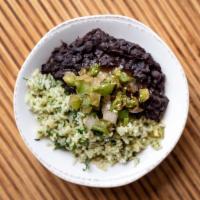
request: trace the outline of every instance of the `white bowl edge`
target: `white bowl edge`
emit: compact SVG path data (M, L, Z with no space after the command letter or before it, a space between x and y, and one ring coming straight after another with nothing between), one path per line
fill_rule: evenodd
M181 71L185 81L185 88L188 90L184 92L188 93L187 94L186 105L187 105L185 114L184 119L185 119L183 124L182 125L182 129L180 132L177 140L173 142L170 149L163 158L158 161L153 165L149 168L140 172L140 173L133 177L121 177L120 180L115 180L115 179L109 183L94 182L90 180L86 180L75 178L69 174L64 174L60 171L54 168L53 168L43 161L38 154L36 154L24 137L18 123L16 108L16 100L17 88L19 80L19 75L17 78L16 84L15 86L14 97L13 103L14 101L14 111L16 123L19 131L24 141L28 147L38 160L50 171L59 177L70 182L87 186L96 187L115 187L127 184L136 180L140 178L149 172L153 169L158 165L159 165L161 161L165 159L170 152L172 151L179 139L184 129L187 118L189 106L189 94L187 80L181 65L175 56L166 43L161 40L157 34L156 34L148 27L134 19L132 19L128 17L117 15L96 15L94 16L89 16L72 19L62 23L62 24L58 25L52 29L42 37L42 38L33 49L22 66L21 70L20 68L19 74L23 71L27 61L36 50L38 47L45 39L47 37L55 31L64 26L78 21L87 20L98 18L106 18L123 20L127 22L127 21L131 23L133 22L138 24L149 30L154 36L160 42L165 46L172 57L176 62L179 69Z

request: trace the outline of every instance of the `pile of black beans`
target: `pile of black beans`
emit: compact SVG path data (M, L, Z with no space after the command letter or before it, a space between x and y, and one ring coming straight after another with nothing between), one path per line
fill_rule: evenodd
M51 73L55 79L61 79L66 71L71 71L77 74L81 68L90 66L95 63L97 63L101 66L105 68L110 68L115 67L122 66L124 70L132 74L136 79L139 85L147 87L150 91L151 95L149 100L142 105L143 110L144 109L143 113L147 118L159 121L162 117L165 111L168 104L168 98L164 94L165 79L165 75L162 73L160 65L154 60L150 54L137 44L127 41L123 39L118 39L112 36L111 36L98 28L89 32L84 36L80 38L79 37L73 42L69 45L63 42L61 46L54 49L47 63L43 64L41 68L41 72L45 74L47 73ZM65 87L71 92L73 92L73 88Z

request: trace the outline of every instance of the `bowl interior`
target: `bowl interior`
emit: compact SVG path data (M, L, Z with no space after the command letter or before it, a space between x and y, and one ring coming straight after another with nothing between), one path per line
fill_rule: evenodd
M94 17L86 17L73 20L64 23L55 28L45 35L36 46L26 60L18 76L15 89L14 102L15 115L18 128L25 142L34 154L40 161L44 165L55 174L64 179L72 182L91 186L108 187L116 186L125 184L135 180L149 171L162 161L173 148L178 140L184 127L187 116L188 108L188 93L187 82L183 71L179 63L171 51L161 39L151 30L142 24L134 20L125 17L115 16L96 16ZM162 150L156 151L149 147L139 155L140 163L135 168L132 162L125 164L118 164L110 168L105 172L92 165L91 170L87 172L82 171L83 165L75 162L73 154L59 150L54 150L48 146L48 140L43 140L39 142L34 140L37 128L37 122L25 103L24 99L27 88L26 83L23 78L31 75L35 68L39 68L42 64L46 62L52 51L56 47L60 45L62 41L69 43L78 37L83 35L92 29L97 27L118 38L122 38L137 43L147 50L147 52L151 53L155 60L161 65L162 69L166 76L166 94L170 101L166 112L162 121L166 127L165 132L165 137L162 143Z

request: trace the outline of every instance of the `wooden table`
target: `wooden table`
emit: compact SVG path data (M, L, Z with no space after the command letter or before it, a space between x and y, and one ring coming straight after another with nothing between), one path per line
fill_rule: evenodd
M34 199L39 200L47 199L86 200L98 199L99 200L109 200L120 199L124 200L133 199L174 200L183 199L187 200L200 199L200 1L196 0L83 0L0 0L0 22L1 26L0 31L0 98L0 199L30 200ZM190 89L190 109L188 121L182 137L174 150L161 165L144 177L137 181L126 186L112 189L96 189L75 185L64 181L58 178L46 170L34 157L26 147L19 134L14 121L12 104L13 90L17 74L22 64L33 47L46 32L56 25L68 19L80 16L98 14L104 14L109 13L126 15L139 20L148 25L162 37L171 47L182 64L187 75Z

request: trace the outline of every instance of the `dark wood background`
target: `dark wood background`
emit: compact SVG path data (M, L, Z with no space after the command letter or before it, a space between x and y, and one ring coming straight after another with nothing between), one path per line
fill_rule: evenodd
M180 200L184 199L189 200L200 200L200 0L73 0L1 0L0 3L0 199L24 199L28 200L31 199L41 200L45 199L88 200L120 200L136 199L141 200L151 199L160 200ZM126 15L139 20L148 25L162 37L171 47L182 64L186 73L189 82L190 92L190 109L188 121L182 137L174 150L160 166L144 177L133 183L123 187L108 189L96 189L80 186L65 182L48 172L34 157L24 144L16 128L13 113L12 102L13 90L18 71L29 53L34 46L47 31L56 25L68 19L80 16L98 14L104 14L109 13Z

